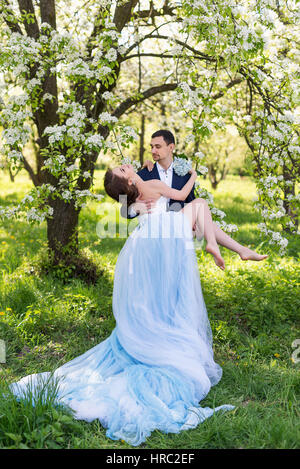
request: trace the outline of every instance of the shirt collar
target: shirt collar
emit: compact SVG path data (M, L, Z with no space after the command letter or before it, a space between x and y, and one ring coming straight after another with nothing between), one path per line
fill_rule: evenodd
M156 165L157 163L157 168L159 172L169 172L173 170L173 160L172 162L166 171L157 161Z

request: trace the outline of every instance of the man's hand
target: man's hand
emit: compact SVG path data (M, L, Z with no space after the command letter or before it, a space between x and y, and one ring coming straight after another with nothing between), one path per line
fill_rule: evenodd
M147 168L149 172L152 171L153 167L154 167L154 163L152 161L148 160L147 159L144 163L142 168L147 167Z
M146 213L151 213L153 207L155 203L155 200L151 199L146 199L148 200L138 201L131 205L131 208L139 215L148 214Z

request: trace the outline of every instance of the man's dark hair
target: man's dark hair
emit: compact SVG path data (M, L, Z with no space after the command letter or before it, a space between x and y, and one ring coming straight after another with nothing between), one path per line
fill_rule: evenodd
M168 145L173 143L174 144L175 144L175 140L174 136L171 131L165 130L159 130L152 134L151 138L162 137L167 144Z

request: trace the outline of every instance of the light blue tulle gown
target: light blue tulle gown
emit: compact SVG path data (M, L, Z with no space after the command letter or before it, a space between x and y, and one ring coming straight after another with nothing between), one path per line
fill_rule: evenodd
M90 421L98 419L107 430L105 435L114 440L122 439L134 446L140 445L156 428L165 433L175 433L193 428L219 410L232 410L234 406L222 405L213 409L200 407L199 403L208 393L211 387L221 380L222 370L213 357L211 330L202 293L191 229L188 220L182 212L165 212L165 201L161 197L153 214L141 216L137 227L127 240L119 255L115 270L113 298L113 311L116 321L116 327L108 338L85 353L62 366L53 373L41 373L27 376L9 387L19 399L29 387L33 392L50 378L58 380L58 401L72 408L76 419Z

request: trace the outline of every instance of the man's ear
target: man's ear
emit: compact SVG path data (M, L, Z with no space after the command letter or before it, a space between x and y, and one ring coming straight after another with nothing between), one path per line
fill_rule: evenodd
M132 185L133 184L133 180L130 178L127 180L128 184L128 185Z
M175 144L174 143L170 143L172 144L169 144L169 146L172 152L173 152L175 148Z

